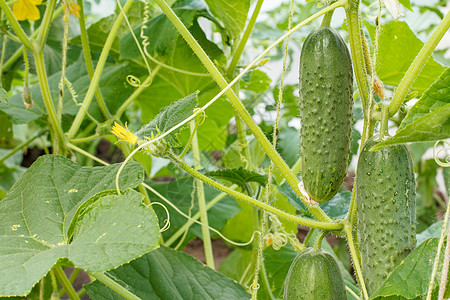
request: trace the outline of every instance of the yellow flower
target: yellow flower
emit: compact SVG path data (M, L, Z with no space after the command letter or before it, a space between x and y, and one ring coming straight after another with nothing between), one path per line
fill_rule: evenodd
M70 1L69 6L69 13L73 14L74 15L78 18L80 18L80 14L79 13L80 9L81 9L79 5L69 0L64 0L66 1ZM61 1L61 3L63 6L65 12L66 7L64 1Z
M18 21L28 20L35 21L39 19L40 19L40 13L37 7L36 6L42 3L42 0L18 0L17 2L13 4L12 8L14 16L15 16Z
M138 141L138 137L128 130L127 126L125 124L125 128L115 122L113 129L111 132L117 137L122 140L127 142L132 145L136 145Z

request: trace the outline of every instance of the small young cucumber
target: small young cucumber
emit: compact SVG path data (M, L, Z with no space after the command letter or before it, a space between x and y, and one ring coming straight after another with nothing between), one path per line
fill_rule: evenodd
M346 174L351 140L353 94L353 83L352 64L349 52L345 43L334 29L327 27L320 27L309 34L303 45L300 58L299 79L300 109L301 167L300 174L305 188L311 198L318 202L325 202L331 199L338 191Z
M299 254L294 260L289 270L285 283L284 295L283 299L288 300L336 300L347 299L345 286L342 275L336 261L331 254L323 250L317 250L313 248L308 248Z
M369 296L376 292L388 276L415 247L416 241L415 180L412 160L408 149L403 145L388 146L378 151L368 151L378 143L377 137L372 137L362 148L357 165L356 184L356 193L359 241L361 257L362 272Z

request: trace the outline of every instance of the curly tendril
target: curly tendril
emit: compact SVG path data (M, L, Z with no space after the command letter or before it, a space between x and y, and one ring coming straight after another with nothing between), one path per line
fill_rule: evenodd
M433 147L433 156L437 164L442 167L450 167L450 155L448 154L450 149L450 143L447 141L442 141L440 140L436 142ZM436 150L440 142L444 143L443 144L443 147L440 149ZM439 157L442 152L444 156L444 161L440 161Z

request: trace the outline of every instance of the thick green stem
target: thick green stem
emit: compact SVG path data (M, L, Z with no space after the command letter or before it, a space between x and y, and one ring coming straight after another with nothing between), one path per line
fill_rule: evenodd
M158 5L184 38L197 56L210 73L213 78L224 92L237 112L258 141L269 157L279 169L283 176L297 195L301 198L304 204L315 217L320 221L332 222L332 221L323 211L319 206L314 206L307 202L304 198L298 186L299 182L295 175L291 171L283 159L273 147L257 124L252 119L250 115L236 95L232 90L220 72L182 22L164 0L154 0ZM345 5L348 1L344 0L340 0L310 17L295 27L276 41L275 44L279 43L291 33L318 17L338 7ZM257 57L259 61L270 49L267 49L264 53ZM238 76L232 83L234 84L240 77ZM242 74L248 71L249 67L247 67Z
M51 23L53 20L53 15L55 11L56 2L58 2L55 0L49 0L40 26L39 28L38 41L38 46L36 50L40 52L42 52L44 48L48 35Z
M68 133L69 139L73 138L77 132L86 114L87 109L88 110L94 95L99 83L101 75L113 43L115 39L118 32L120 26L124 18L123 14L119 14L116 19L112 27L110 32L104 45L99 59L93 76L87 92L79 110L76 116ZM126 13L130 8L134 1L135 0L127 0L126 4L124 5L123 10Z
M444 35L448 30L450 26L450 11L448 11L444 18L437 27L428 40L424 45L405 74L395 92L389 106L389 115L392 116L396 113L401 106L411 86L418 75L430 57L435 48L438 44Z
M246 44L250 36L254 26L256 22L257 17L259 14L262 5L264 1L265 0L259 0L256 4L255 8L245 30L243 35L233 56L227 71L228 78L233 78L234 74L237 64L238 63L240 59Z
M321 231L319 235L315 241L314 245L314 249L316 250L320 250L322 246L322 242L325 237L328 233L327 231Z
M182 161L178 157L171 153L169 157L175 164L196 178L197 178L216 188L221 191L225 192L233 197L255 206L265 210L271 213L281 217L292 222L306 226L320 229L331 230L338 230L343 229L344 225L340 222L322 222L304 218L292 215L281 210L259 201L251 197L241 193L233 190L220 184L208 177L198 172Z
M43 55L43 51L39 51L34 54L36 69L39 80L42 97L48 114L48 118L52 129L56 137L57 143L54 153L64 154L66 150L65 149L65 140L61 125L58 119L54 105L51 95L48 83L48 79L45 68Z
M80 26L80 34L82 47L87 71L90 78L92 80L94 73L93 65L90 53L88 37L85 22L84 8L83 4L83 0L77 0L77 4L81 7L79 12L80 16L79 20ZM111 115L106 105L100 90L99 85L95 90L95 96L100 109L105 119L110 119Z
M359 0L350 0L345 10L346 12L351 53L354 71L362 103L364 115L364 127L365 129L369 127L370 119L368 113L370 98L370 90L368 82L364 54L363 43L361 34L361 30L359 6ZM364 143L368 139L370 130L366 130L363 134L361 141Z
M117 293L126 299L131 300L141 300L141 299L113 280L108 276L106 274L102 273L98 272L100 273L95 273L89 274L104 284L109 288Z
M62 285L70 299L73 300L80 300L79 296L78 295L74 289L72 285L66 276L61 266L57 265L53 268L54 272L59 281Z
M331 11L324 15L321 25L319 26L321 27L328 27L330 26L333 14L334 11Z
M382 139L386 136L388 135L388 130L389 112L388 105L384 103L380 103L381 109L381 113L380 132L379 137Z
M345 231L347 235L347 240L353 264L361 292L362 290L362 294L364 297L364 299L369 299L362 274L359 257L358 257L355 245L353 241L352 226L346 225L345 227Z
M203 183L200 179L195 179L195 183L198 203L200 215L202 235L203 239L204 251L206 263L210 268L215 269L214 261L214 257L212 249L211 237L210 237L208 217L207 212ZM200 160L200 152L199 148L196 128L197 128L195 120L192 120L190 124L191 135L193 135L192 146L194 165L195 169L199 170L202 168Z
M23 30L15 17L9 7L5 1L6 0L0 0L0 7L3 12L4 12L7 19L17 36L23 44L27 48L32 51L34 50L33 44L32 43L26 34Z

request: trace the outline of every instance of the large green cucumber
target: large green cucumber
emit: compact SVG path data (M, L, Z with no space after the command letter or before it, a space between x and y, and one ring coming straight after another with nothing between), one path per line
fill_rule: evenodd
M321 27L310 33L303 44L300 58L299 79L300 111L301 127L300 132L301 142L301 168L300 172L303 184L310 197L317 202L325 202L331 199L338 191L346 174L350 147L352 122L353 86L352 64L349 52L344 42L334 29L327 27Z
M344 281L336 261L329 253L323 250L317 250L313 248L308 248L299 254L294 260L289 270L285 283L284 295L283 299L291 300L296 300L300 299L305 300L336 300L347 299Z
M414 248L416 243L415 180L412 160L408 149L403 145L388 146L378 151L370 151L368 150L378 143L377 137L372 137L364 146L358 159L356 181L356 193L359 239L359 243L363 276L369 295L373 294L382 284L389 275Z

